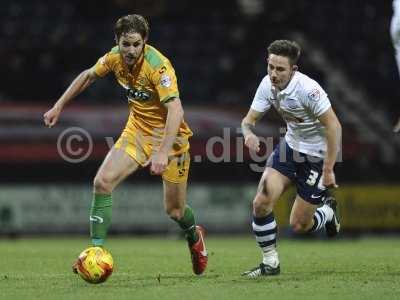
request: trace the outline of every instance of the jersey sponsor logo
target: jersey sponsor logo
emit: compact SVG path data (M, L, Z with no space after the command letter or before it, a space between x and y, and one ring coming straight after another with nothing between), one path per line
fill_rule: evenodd
M134 88L132 89L128 89L127 92L127 97L129 101L146 101L150 99L151 98L151 94L149 91L141 90L139 90Z
M164 66L162 66L159 71L160 74L164 73L166 71L166 67Z
M305 121L301 118L295 116L289 112L286 111L282 109L279 109L279 111L282 117L288 124L288 122L301 123Z
M298 103L297 99L289 98L286 99L286 104L289 109L296 109L300 107L299 103Z
M171 86L172 81L169 75L167 74L163 74L161 77L160 82L161 86L165 87L167 88Z
M320 198L322 196L320 195L316 195L312 194L311 197L311 198L316 199Z
M90 221L92 222L96 222L100 223L100 224L104 222L103 218L99 216L95 216L94 214L94 216L90 216Z
M320 91L317 89L313 89L308 95L308 96L310 99L310 100L314 101L318 101L320 98Z

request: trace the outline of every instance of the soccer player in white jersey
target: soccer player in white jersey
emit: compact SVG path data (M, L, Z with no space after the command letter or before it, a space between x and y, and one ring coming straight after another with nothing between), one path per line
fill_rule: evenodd
M399 73L400 76L400 0L394 0L393 3L393 15L392 15L390 31L394 48L395 52L395 56ZM400 130L400 117L394 128L394 132L399 132Z
M336 200L327 194L327 188L337 187L335 177L334 170L341 134L341 126L332 108L326 93L317 82L299 72L297 64L300 54L300 48L298 44L292 41L284 40L276 40L268 46L268 75L263 78L256 92L251 108L242 122L242 131L245 138L245 144L250 150L259 151L260 145L259 138L252 132L257 121L273 106L280 114L287 124L287 132L284 139L275 149L268 160L266 168L261 178L253 204L253 214L252 227L263 256L261 264L253 269L242 274L251 278L269 275L276 275L280 273L280 265L276 246L277 226L273 212L274 205L286 189L292 184L296 184L297 194L290 214L290 224L294 232L299 233L315 232L325 227L328 236L332 237L338 234L340 225L336 212Z

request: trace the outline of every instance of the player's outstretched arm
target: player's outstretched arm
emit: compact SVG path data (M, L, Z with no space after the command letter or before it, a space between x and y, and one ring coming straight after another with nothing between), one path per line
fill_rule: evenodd
M261 119L264 114L263 112L259 112L252 109L250 109L245 117L242 121L241 125L242 133L245 139L245 145L250 149L257 152L260 150L260 143L258 138L253 132L253 130L258 120Z
M44 124L50 128L56 124L63 108L66 104L82 92L98 78L94 71L91 69L87 69L80 73L73 81L63 94L54 105L51 109L44 114Z
M336 183L334 172L334 167L342 134L342 130L341 125L337 117L332 108L330 108L317 119L324 125L326 131L327 147L327 151L326 156L324 160L323 171L323 185L329 188L333 187L334 188L338 187Z
M161 175L165 170L168 164L168 154L171 149L173 144L175 140L180 126L183 120L184 112L181 102L180 98L173 98L164 104L168 111L165 128L164 136L161 142L160 149L154 154L149 162L151 165L150 171L156 175Z

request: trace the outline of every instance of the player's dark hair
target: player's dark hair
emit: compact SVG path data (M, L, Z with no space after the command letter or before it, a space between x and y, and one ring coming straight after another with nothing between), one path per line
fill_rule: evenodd
M120 18L116 23L114 29L114 31L117 41L118 42L122 34L129 33L139 33L143 39L147 39L148 38L150 29L147 21L143 16L136 14L130 14L132 15L127 15Z
M287 40L275 40L275 41L271 43L268 47L268 55L273 54L281 56L288 57L290 63L293 65L297 64L297 62L300 56L301 52L301 48L296 42Z

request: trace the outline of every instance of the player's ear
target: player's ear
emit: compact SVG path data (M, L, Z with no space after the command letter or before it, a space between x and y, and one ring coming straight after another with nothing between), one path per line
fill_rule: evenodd
M118 42L118 38L116 34L114 37L114 38L117 45L120 44Z

